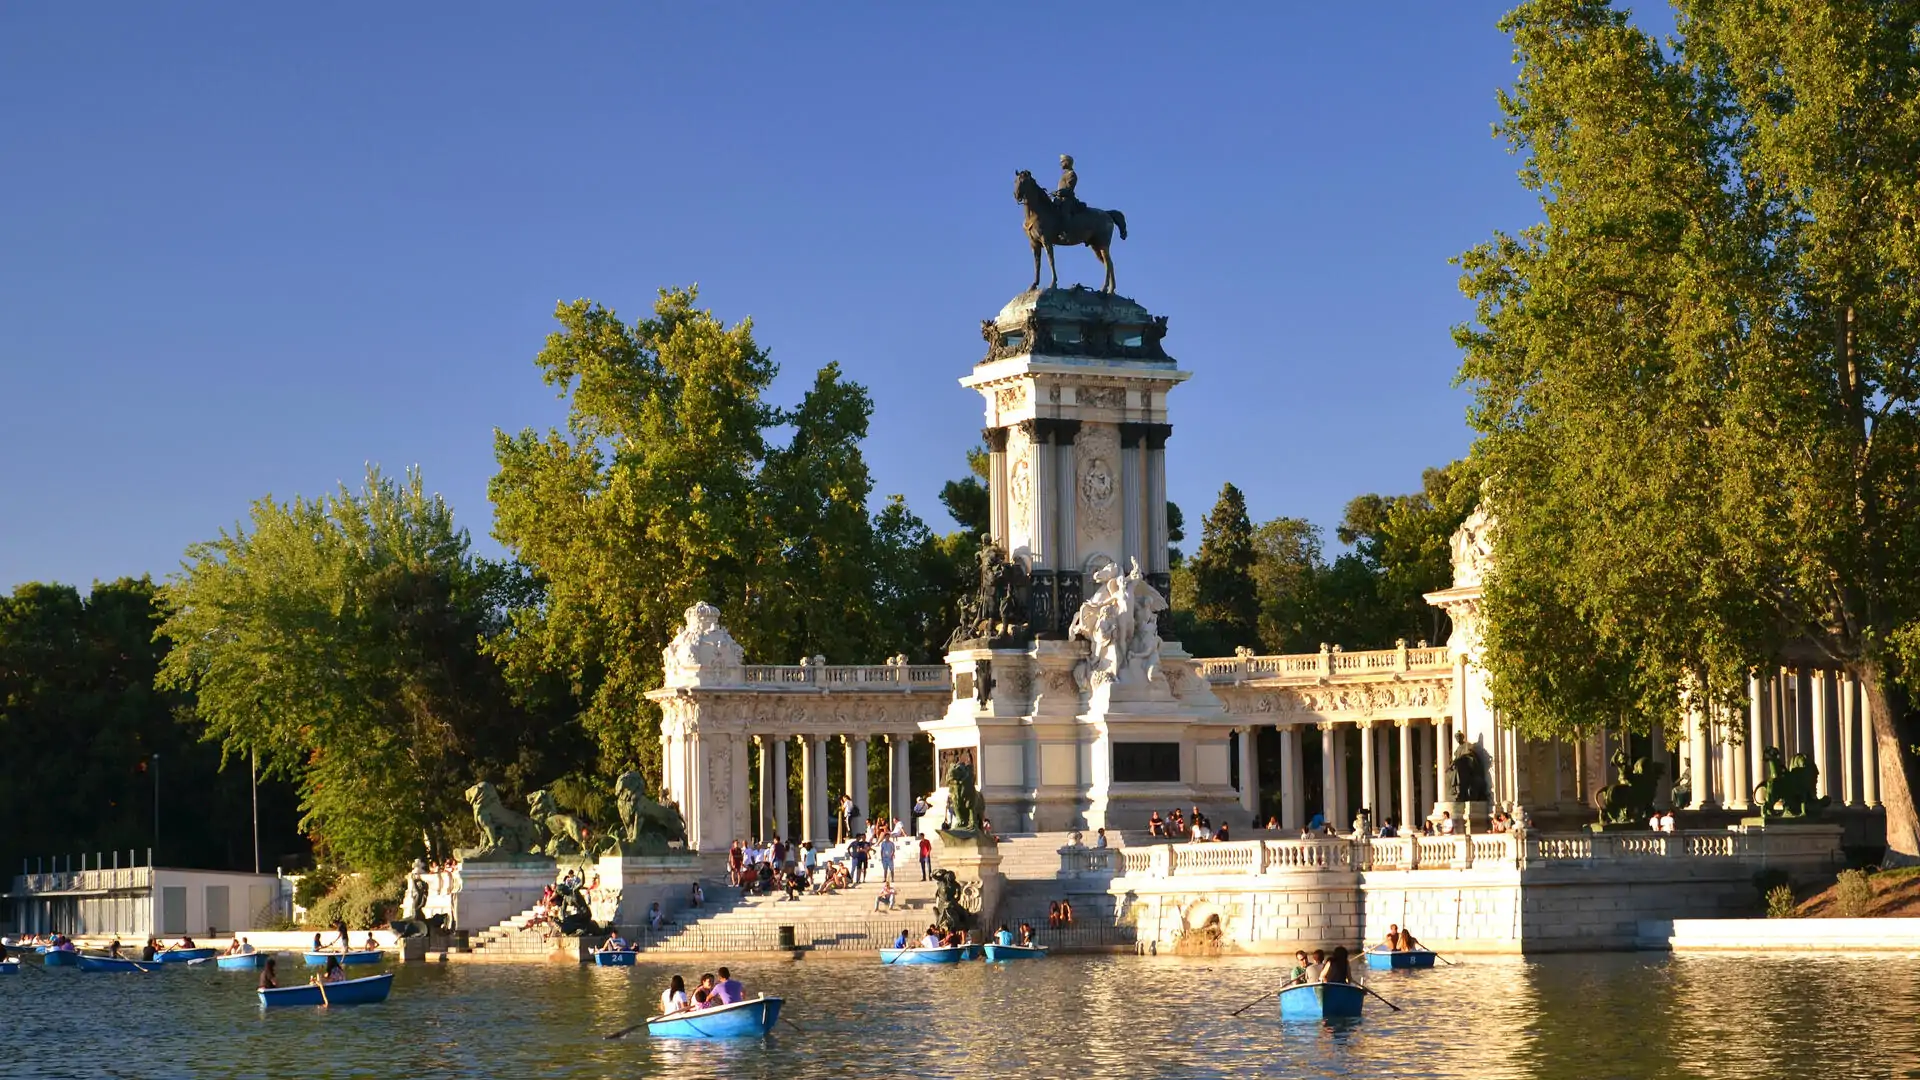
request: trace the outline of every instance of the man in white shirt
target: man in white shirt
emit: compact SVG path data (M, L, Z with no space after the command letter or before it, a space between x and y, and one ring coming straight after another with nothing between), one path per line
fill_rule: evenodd
M1451 835L1454 831L1454 823L1449 812L1443 811L1441 818L1438 825L1438 830L1441 835Z

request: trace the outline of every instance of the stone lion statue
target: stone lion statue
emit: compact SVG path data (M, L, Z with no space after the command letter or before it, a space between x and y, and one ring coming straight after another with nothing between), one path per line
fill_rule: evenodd
M1816 795L1818 770L1804 754L1795 754L1789 765L1780 747L1767 747L1763 753L1765 780L1754 789L1753 805L1758 808L1762 819L1774 817L1793 819L1817 817L1831 801L1829 797Z
M644 776L634 770L620 775L615 782L616 802L620 820L620 831L613 846L623 855L650 855L667 853L671 842L686 842L685 821L672 801L656 801L649 796Z
M1659 779L1665 767L1642 756L1633 758L1630 763L1628 749L1623 745L1611 756L1618 780L1604 789L1599 796L1599 808L1602 821L1609 824L1637 824L1645 821L1652 811Z
M979 832L982 826L981 802L972 767L964 761L956 761L949 769L947 778L950 821L946 831L959 832Z
M528 817L508 809L491 782L482 780L467 789L465 795L474 812L474 820L479 827L483 838L480 846L459 851L457 855L463 861L502 860L539 852L541 845L540 829Z
M549 791L543 789L534 792L528 797L532 820L544 829L548 838L543 852L550 856L596 854L600 839L592 837L590 830L576 816L563 812Z

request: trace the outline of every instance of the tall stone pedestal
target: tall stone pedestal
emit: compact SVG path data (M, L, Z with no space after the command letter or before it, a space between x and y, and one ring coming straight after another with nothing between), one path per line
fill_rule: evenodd
M1439 801L1434 804L1430 820L1437 823L1443 812L1450 814L1456 833L1465 832L1469 827L1476 832L1484 832L1490 826L1492 807L1489 801Z
M952 871L963 886L970 883L978 882L981 900L980 910L976 913L975 940L983 940L997 928L1002 909L1006 881L1000 870L1001 858L997 843L991 837L949 833L943 830L936 834L939 842L937 868Z
M488 928L531 907L538 902L545 887L557 879L557 865L554 859L536 856L526 856L512 860L463 862L453 874L453 890L450 899L451 929L477 932Z
M650 906L658 900L663 911L677 921L686 921L679 913L687 909L691 884L700 877L702 859L690 853L658 856L603 856L587 874L589 879L597 872L600 886L591 893L590 904L595 922L631 930L645 926Z

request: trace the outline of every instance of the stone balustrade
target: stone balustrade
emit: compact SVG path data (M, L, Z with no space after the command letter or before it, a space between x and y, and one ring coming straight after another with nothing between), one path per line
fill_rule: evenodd
M1235 876L1323 872L1452 870L1491 866L1519 869L1617 864L1661 860L1721 860L1756 863L1818 857L1829 851L1834 841L1828 831L1773 830L1732 831L1535 834L1523 838L1512 834L1398 837L1360 842L1339 838L1240 841L1223 843L1166 844L1120 849L1062 848L1061 875L1071 877L1102 875L1155 878Z
M840 665L806 664L802 665L747 665L742 669L745 683L765 685L876 687L896 685L920 688L947 688L950 684L951 675L947 665Z
M1259 656L1247 653L1229 657L1200 659L1195 662L1199 673L1213 684L1231 684L1251 680L1297 680L1307 682L1333 679L1338 676L1359 676L1397 674L1416 674L1429 675L1450 673L1454 661L1448 647L1410 647L1402 645L1394 649L1348 652L1327 648L1315 653Z

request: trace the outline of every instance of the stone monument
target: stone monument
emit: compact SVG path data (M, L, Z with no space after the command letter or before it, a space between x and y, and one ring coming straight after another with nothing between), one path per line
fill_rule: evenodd
M1190 377L1164 349L1168 320L1123 295L1078 287L1029 289L981 325L987 353L960 383L981 393L986 412L991 523L975 591L948 646L954 693L943 717L920 724L935 740L938 776L964 760L978 783L983 816L1000 832L1143 827L1152 809L1199 805L1217 819L1240 814L1229 765L1234 726L1185 650L1162 636L1169 591L1165 450L1170 433L1168 393ZM1021 183L1035 236L1059 238L1046 223L1061 210L1030 175ZM1065 164L1063 197L1070 200L1077 178ZM941 791L932 810L938 820L951 796Z

